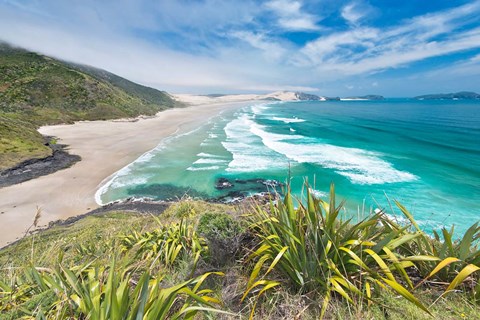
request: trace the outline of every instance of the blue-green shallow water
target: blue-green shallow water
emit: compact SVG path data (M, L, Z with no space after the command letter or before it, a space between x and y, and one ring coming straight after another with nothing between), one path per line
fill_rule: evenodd
M260 104L225 113L191 133L166 139L158 147L119 172L97 195L103 203L130 197L147 197L159 199L180 197L186 192L193 196L214 197L224 195L227 191L214 189L215 180L222 176L231 179L276 179L285 182L290 169L292 190L299 195L305 177L321 192L327 192L331 181L335 183L338 195L347 201L349 214L356 216L358 209L384 208L391 213L385 194L391 199L397 199L405 205L427 231L445 225L455 224L460 232L480 218L480 101L418 101L402 99L390 99L382 101L303 102Z

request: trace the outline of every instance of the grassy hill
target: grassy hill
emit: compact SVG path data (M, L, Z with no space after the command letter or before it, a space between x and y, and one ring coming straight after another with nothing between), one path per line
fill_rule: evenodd
M31 123L2 116L0 112L0 171L13 166L29 159L39 159L47 157L52 154L52 150L44 144L44 139L41 134L37 132Z
M181 105L164 92L137 84L103 70L69 63L0 43L0 170L27 159L47 156L50 151L43 144L43 139L35 130L39 125L66 123L81 120L97 120L152 115L163 110Z
M336 207L333 195L328 203L310 198L306 207L293 208L290 194L268 208L254 204L237 206L207 203L187 199L170 205L160 216L117 211L91 215L72 223L55 226L43 232L31 235L0 251L0 319L203 319L247 319L252 314L254 319L319 319L323 311L325 319L479 319L478 294L478 248L471 241L480 235L478 227L466 233L462 241L451 243L450 236L436 240L415 229L414 224L401 228L386 217L374 215L357 224L348 223L337 215L342 205ZM449 283L455 283L454 290L446 289ZM437 270L434 277L429 276L435 266Z

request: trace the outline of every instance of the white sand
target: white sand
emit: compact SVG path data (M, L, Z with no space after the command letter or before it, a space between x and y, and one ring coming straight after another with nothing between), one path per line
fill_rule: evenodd
M194 105L209 103L222 103L244 101L249 101L271 99L275 99L279 101L295 101L300 100L295 92L287 91L278 91L273 93L258 95L260 94L244 94L224 95L216 97L196 95L186 94L181 94L171 95L176 99L185 102L189 104Z
M222 101L212 100L213 104L192 106L187 108L170 110L159 113L156 117L135 121L103 121L81 122L71 125L63 125L42 127L39 131L43 134L58 137L60 143L69 145L69 152L81 156L82 160L70 168L58 171L52 174L34 179L23 183L0 189L0 247L21 237L33 221L38 206L42 212L40 224L45 225L54 220L63 219L85 213L100 206L95 202L94 195L104 180L146 152L154 148L165 138L177 132L187 132L203 124L212 117L229 108L239 108L253 102L231 103L231 101Z

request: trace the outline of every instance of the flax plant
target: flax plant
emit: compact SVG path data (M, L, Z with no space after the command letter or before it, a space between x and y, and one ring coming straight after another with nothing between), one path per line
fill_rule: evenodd
M322 318L333 295L341 297L349 303L354 304L359 301L375 302L375 296L384 289L392 290L424 311L430 312L413 293L413 284L407 273L407 268L413 267L413 260L422 260L422 257L398 255L396 248L420 235L406 232L407 228L398 226L381 213L373 215L355 224L351 219L344 220L339 215L344 203L336 206L335 189L332 183L330 190L330 198L328 202L314 197L307 186L307 205L300 203L298 209L294 208L292 196L288 190L283 201L277 204L271 203L268 211L259 206L250 217L251 229L260 240L258 248L248 257L247 262L253 265L243 300L255 291L257 299L271 289L285 283L297 292L312 295L323 298ZM256 308L254 304L251 316Z

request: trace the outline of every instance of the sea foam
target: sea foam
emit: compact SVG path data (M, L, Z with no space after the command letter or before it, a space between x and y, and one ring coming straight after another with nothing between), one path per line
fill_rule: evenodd
M192 171L208 171L217 170L221 168L218 166L212 166L198 167L191 166L185 170Z
M305 122L306 120L298 118L287 118L277 117L273 117L272 120L279 121L289 124L290 123L298 123Z
M265 131L265 127L252 123L250 131L262 139L263 144L267 147L276 152L282 154L286 157L299 163L309 163L319 165L325 168L333 169L337 173L348 178L352 183L361 184L379 184L411 181L416 180L416 176L408 172L397 170L388 162L381 159L377 153L361 149L342 147L318 142L311 138L307 138L300 135L286 135L276 134Z
M225 149L231 153L233 159L228 166L227 171L236 172L248 172L268 170L275 168L288 168L288 163L285 158L273 151L264 147L258 137L252 133L250 129L254 123L251 117L246 114L241 114L240 116L227 124L224 129L227 137L226 141L221 142Z
M204 158L200 158L193 163L196 164L212 164L225 163L228 161L220 159Z

